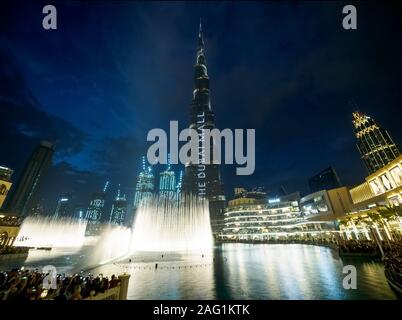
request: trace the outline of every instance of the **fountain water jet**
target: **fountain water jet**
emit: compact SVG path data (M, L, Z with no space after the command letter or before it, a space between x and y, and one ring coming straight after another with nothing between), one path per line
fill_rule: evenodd
M144 200L139 206L133 228L130 252L144 251L184 251L203 250L212 248L213 242L209 213L208 201L199 199L192 195L183 195L181 200L175 200L154 196Z
M85 240L85 235L86 223L76 219L68 218L59 218L36 216L28 216L22 223L18 236L14 242L14 246L33 247L44 247L48 248L63 247L72 247L81 248Z
M110 225L105 227L93 249L92 248L91 261L92 264L105 264L122 257L128 254L129 250L131 235L131 229L126 227L120 226L112 226Z

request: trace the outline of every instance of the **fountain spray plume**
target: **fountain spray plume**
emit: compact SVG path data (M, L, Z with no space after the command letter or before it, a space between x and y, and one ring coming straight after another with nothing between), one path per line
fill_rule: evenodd
M135 222L134 220L130 252L134 253L138 251L189 251L209 249L213 247L213 240L210 222L208 201L199 199L193 195L187 195L183 194L179 200L166 197L157 196L153 196L143 200L138 207Z
M70 218L60 218L37 216L28 216L22 223L18 236L13 246L33 247L40 248L73 247L80 248L84 244L85 238L86 221Z

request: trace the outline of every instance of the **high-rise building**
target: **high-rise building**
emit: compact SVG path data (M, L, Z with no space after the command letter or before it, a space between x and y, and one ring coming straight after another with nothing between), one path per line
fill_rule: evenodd
M176 178L175 173L172 169L171 171L170 155L168 158L168 164L166 170L160 172L159 187L159 195L162 197L169 199L174 199L174 198L176 194Z
M82 205L75 205L73 211L73 218L78 219L80 221L84 221L85 219L85 211Z
M234 190L234 199L249 198L256 199L258 200L265 199L266 201L267 195L263 187L255 187L250 191L247 190L243 187L235 187Z
M101 222L101 218L103 213L104 208L107 189L109 185L109 181L107 181L102 191L94 193L90 202L90 204L86 212L85 218L87 221L87 226L86 235L98 235L101 230L100 226Z
M219 164L212 161L213 157L213 143L211 143L211 160L209 164L205 164L205 152L202 148L202 141L203 129L209 129L211 130L215 128L214 117L214 113L211 108L210 98L209 83L205 55L205 51L201 24L200 22L196 59L196 63L194 67L194 87L191 108L191 119L190 128L195 129L199 137L199 145L198 164L190 163L186 164L183 186L183 192L196 195L201 199L209 199L210 218L213 231L217 231L216 225L219 225L223 217L223 210L226 204L226 200L220 174Z
M358 111L353 112L353 118L354 130L357 140L357 146L362 159L366 166L369 174L373 173L386 165L395 159L401 154L398 148L386 130L379 126L374 119Z
M330 166L330 167L327 168L323 170L309 179L308 183L309 183L310 192L312 193L323 190L328 190L337 188L341 187L341 183L339 178L334 168Z
M110 216L109 223L113 225L123 225L125 221L127 209L127 204L126 197L125 195L121 196L120 191L120 184L116 196L113 202Z
M59 218L72 217L71 214L71 204L70 206L71 201L69 196L64 196L60 197L57 203L57 205L54 213L53 216L55 219Z
M175 198L176 200L180 200L181 199L182 189L183 172L184 171L180 170L179 177L175 189L176 187L175 194Z
M45 202L43 198L40 198L35 201L32 206L29 215L32 216L44 216L46 215L45 211L46 212L45 208L44 203Z
M136 190L134 200L134 210L137 208L142 200L148 198L152 196L154 191L154 176L152 172L152 170L150 166L146 167L145 162L145 157L143 157L142 162L142 170L138 176L137 179Z
M51 165L52 158L54 151L54 147L52 143L43 140L35 149L24 169L16 186L12 193L8 207L8 211L22 215L27 215L29 212L32 199L35 192L38 188L41 179L50 165Z
M0 209L2 208L3 204L4 203L12 184L11 181L11 177L13 172L14 171L9 168L4 166L0 166Z

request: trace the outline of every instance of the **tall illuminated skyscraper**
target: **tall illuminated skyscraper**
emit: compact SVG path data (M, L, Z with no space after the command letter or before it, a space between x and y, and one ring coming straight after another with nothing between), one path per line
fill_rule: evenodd
M37 189L43 175L51 164L54 151L54 147L52 143L46 141L42 141L33 152L20 177L15 189L12 189L12 193L7 207L8 211L22 215L28 215L30 208L32 199L34 194Z
M154 176L152 172L152 170L150 166L146 167L145 161L145 157L143 157L142 160L142 170L138 176L137 179L136 190L134 200L134 209L138 208L139 205L142 200L148 198L152 196L154 191Z
M120 191L120 184L116 196L113 202L110 216L109 223L113 225L123 225L126 217L127 207L126 195L121 196Z
M183 192L195 194L201 199L208 199L210 212L211 223L214 232L216 230L215 225L219 225L223 217L223 210L226 204L226 200L221 179L219 165L211 160L211 164L205 164L205 152L202 148L201 140L202 142L203 129L208 129L212 130L215 126L214 119L214 113L211 108L209 84L209 80L206 63L205 52L201 24L200 22L196 59L196 63L194 66L194 87L191 108L191 122L189 127L196 130L199 135L199 155L198 153L199 164L194 164L190 163L186 164L183 186ZM211 156L212 154L213 143L211 143Z
M90 204L87 210L85 218L87 221L87 226L86 235L97 235L101 231L100 228L101 219L103 212L105 201L107 189L109 185L109 181L107 181L102 191L93 194Z
M374 119L358 111L353 112L353 118L354 130L357 141L357 146L362 159L366 166L368 171L370 174L376 171L392 161L401 154L398 148L387 131L378 125Z
M178 181L175 188L175 198L176 200L180 200L181 199L182 189L183 172L184 171L180 170Z
M169 154L168 160L168 164L166 170L160 172L159 187L159 192L160 196L165 198L172 199L175 197L176 183L176 178L175 173L172 169L171 171L170 155Z
M53 216L55 219L65 217L71 217L71 210L70 201L70 197L66 196L63 196L59 198L54 214L53 215Z

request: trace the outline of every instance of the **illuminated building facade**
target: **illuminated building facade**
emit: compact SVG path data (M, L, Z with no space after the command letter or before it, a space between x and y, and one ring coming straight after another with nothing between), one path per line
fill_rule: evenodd
M37 189L41 179L45 173L47 169L51 164L54 151L54 146L49 142L43 140L34 151L24 169L16 186L11 195L10 201L7 206L8 211L16 214L27 215L30 209L32 199L34 194Z
M230 201L228 206L225 210L224 216L224 225L221 237L224 240L242 240L261 241L293 239L300 239L312 237L324 237L329 232L334 229L333 224L321 221L309 221L302 215L299 206L299 193L294 193L283 198L263 199L258 199L250 196L237 198Z
M182 185L183 175L183 171L181 170L179 174L179 176L175 189L175 196L177 200L179 200L181 199L182 191Z
M101 192L94 193L90 202L88 209L87 209L85 218L87 221L87 226L86 235L98 235L101 230L100 223L101 225L101 220L104 208L107 189L109 185L109 182L106 182L105 186Z
M365 164L370 175L371 174L380 169L392 161L400 155L400 152L388 132L377 124L374 119L357 111L353 113L353 120L354 130L357 140L357 146L363 161Z
M75 205L74 208L73 213L73 217L78 220L83 222L85 219L85 209L80 205Z
M165 170L160 173L159 186L159 195L162 197L170 199L174 199L176 194L176 178L175 173L172 169L171 171L170 157L169 156L168 163L166 170Z
M355 207L363 209L369 206L372 207L384 205L395 206L401 206L402 202L402 155L400 155L390 163L368 176L365 182L351 189L350 192Z
M199 199L208 199L209 203L210 217L213 232L216 233L219 224L223 217L223 210L226 204L226 200L220 174L219 164L212 161L208 164L205 164L205 152L202 148L203 133L203 129L208 129L212 130L215 126L214 113L211 108L210 98L209 83L205 55L205 51L201 25L200 23L196 59L194 67L194 87L190 114L191 112L190 128L195 129L199 136L199 143L198 164L188 163L185 168L185 173L183 183L183 192L197 195ZM212 154L213 143L211 143L211 159L213 159Z
M13 172L14 171L9 168L4 166L0 166L0 209L1 209L11 187L12 186L11 179Z
M310 192L313 193L322 190L328 190L337 188L341 187L341 183L339 178L334 168L330 167L328 167L309 179L309 184Z
M300 208L303 216L310 220L316 220L316 219L328 221L334 220L347 214L351 209L353 205L351 197L349 191L347 187L341 187L337 188L328 190L321 190L310 194L301 198L300 201Z
M145 162L145 157L143 157L142 162L142 170L138 176L137 181L135 194L134 201L134 209L138 208L138 207L140 203L143 199L146 199L152 196L154 192L154 176L152 172L152 170L150 166L146 167Z
M126 196L120 194L120 185L115 198L112 205L109 222L110 224L119 226L124 225L125 219L126 219L127 207L127 203Z
M53 215L54 218L71 217L71 207L70 202L71 204L70 197L68 196L62 196L58 201L55 211Z
M399 239L402 235L402 154L380 169L366 177L365 182L350 189L349 191L352 199L353 205L347 215L338 221L342 236L347 239L360 239L382 241L386 239L390 240Z
M23 219L19 216L5 215L0 214L0 250L4 247L12 246L14 242L18 235L20 228Z

